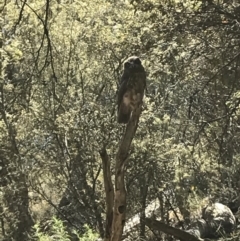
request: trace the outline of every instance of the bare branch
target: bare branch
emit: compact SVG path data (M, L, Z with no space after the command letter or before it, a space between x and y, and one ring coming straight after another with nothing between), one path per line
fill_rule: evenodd
M201 241L202 239L197 238L191 234L182 230L172 227L160 221L154 220L155 219L146 218L145 221L146 225L151 229L153 229L161 231L165 233L173 236L182 240L183 241Z
M20 11L18 20L17 21L14 26L13 31L14 32L15 32L17 27L20 23L22 19L24 8L26 4L27 0L24 0L23 4Z
M103 170L104 180L104 184L106 196L106 217L105 236L105 240L109 240L111 236L111 231L113 215L113 207L114 195L114 191L113 184L111 179L110 162L107 152L105 147L99 152L102 160Z
M132 112L132 116L126 127L124 135L121 141L116 160L115 177L115 186L114 207L113 220L111 241L120 241L121 239L125 222L126 212L126 192L124 180L125 166L127 159L131 143L136 131L138 125L139 119L141 112L141 104Z

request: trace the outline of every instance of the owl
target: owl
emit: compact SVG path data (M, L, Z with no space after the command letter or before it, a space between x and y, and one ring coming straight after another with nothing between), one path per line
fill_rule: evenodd
M142 105L143 95L144 97L144 91L146 87L146 73L144 68L141 63L141 61L137 56L132 56L127 59L124 63L123 68L123 73L120 80L118 94L117 98L118 100L117 105L118 103L118 115L117 119L118 123L127 124L130 119L132 111L140 105Z

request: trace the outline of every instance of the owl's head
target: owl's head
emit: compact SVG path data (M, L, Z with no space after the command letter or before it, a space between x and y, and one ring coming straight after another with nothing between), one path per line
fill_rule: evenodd
M128 58L124 63L124 70L135 71L144 70L142 65L141 62L140 58L136 56L132 56Z

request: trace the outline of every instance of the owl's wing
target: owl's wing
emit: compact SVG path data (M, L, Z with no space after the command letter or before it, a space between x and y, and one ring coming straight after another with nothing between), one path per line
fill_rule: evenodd
M118 101L117 99L118 108L118 110L120 106L123 99L123 97L127 90L128 80L129 79L124 78L124 74L121 79L119 88L118 93Z

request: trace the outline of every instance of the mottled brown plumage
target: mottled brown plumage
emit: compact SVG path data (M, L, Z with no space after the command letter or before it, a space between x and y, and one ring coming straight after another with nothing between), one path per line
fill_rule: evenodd
M132 111L138 106L142 104L142 100L144 95L144 91L146 86L146 73L143 67L139 58L135 56L132 56L127 59L124 63L124 67L123 74L120 81L120 85L118 93L118 123L122 123L126 124L129 122L131 115Z

